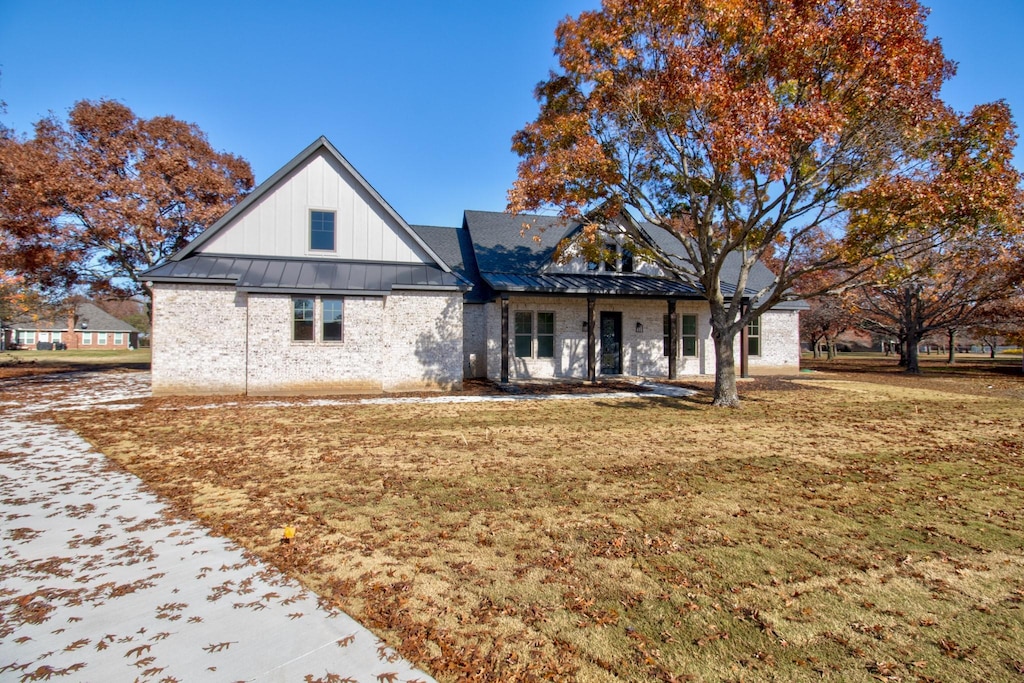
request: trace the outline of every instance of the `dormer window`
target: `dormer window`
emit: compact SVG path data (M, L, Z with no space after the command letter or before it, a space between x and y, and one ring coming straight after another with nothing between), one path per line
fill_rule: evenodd
M312 210L310 213L310 240L309 242L311 251L335 251L335 212L331 211L326 211Z

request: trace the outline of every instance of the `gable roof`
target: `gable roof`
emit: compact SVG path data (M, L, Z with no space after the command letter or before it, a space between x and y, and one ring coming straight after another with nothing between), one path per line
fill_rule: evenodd
M393 221L445 272L450 272L449 266L432 250L408 224L324 136L320 137L250 193L182 249L170 257L170 261L180 261L189 256L229 225L247 209L273 190L294 171L319 153L324 152L334 159Z
M109 314L92 303L85 302L75 305L75 330L85 330L99 332L139 332L139 330L128 323ZM11 327L16 330L58 330L63 331L68 329L67 319L60 322L51 319L43 320L33 320L24 318L13 323Z
M692 285L676 279L637 274L564 274L545 272L544 267L551 263L557 245L582 227L582 222L567 222L560 217L522 214L514 215L502 212L464 211L464 223L479 270L479 277L494 290L551 293L693 298L702 298L700 291ZM669 254L682 255L679 240L665 229L644 221L638 225L655 247ZM775 277L762 262L756 262L748 275L746 294L752 297ZM740 257L734 253L726 257L721 279L723 291L728 295L734 292L739 273ZM799 302L780 302L774 309L804 309L807 304ZM524 225L531 228L521 235Z

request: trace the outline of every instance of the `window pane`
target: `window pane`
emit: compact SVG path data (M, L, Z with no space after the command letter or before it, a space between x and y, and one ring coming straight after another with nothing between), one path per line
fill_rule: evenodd
M323 327L322 337L323 341L342 341L342 330L343 312L342 300L338 299L326 299L322 301Z
M322 250L333 251L335 248L335 216L333 212L317 211L311 211L310 226L310 248L313 250Z
M314 341L314 311L313 307L314 303L312 299L293 299L293 341Z
M554 312L537 312L537 331L538 335L554 335Z
M696 348L696 338L692 337L684 337L682 341L683 343L683 355L692 357L697 355Z
M515 335L515 357L532 357L532 336L528 335Z
M533 329L532 322L532 312L515 312L514 329L516 335L525 334L532 336Z
M537 312L537 358L554 358L554 336L555 326L554 321L555 317L553 312Z
M682 334L685 336L696 336L697 332L697 317L694 315L682 315Z
M632 273L634 270L634 261L632 252L624 249L622 253L622 272L627 273Z
M537 358L554 358L554 335L542 335L538 334L537 341Z
M669 315L666 313L663 317L663 356L668 357L670 354L670 350L671 346L670 341L671 320Z
M605 271L614 272L618 270L616 262L617 258L617 246L613 243L607 243L605 246L606 255L605 266Z
M759 355L759 351L760 347L758 337L748 337L748 355L753 356Z

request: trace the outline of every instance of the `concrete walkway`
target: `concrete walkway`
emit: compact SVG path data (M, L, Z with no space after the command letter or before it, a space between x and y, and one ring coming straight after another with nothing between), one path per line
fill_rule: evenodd
M321 609L317 597L198 524L178 519L138 478L115 467L80 437L46 419L45 411L144 397L150 393L147 373L91 373L0 381L0 654L0 681L56 680L106 682L135 681L354 681L380 683L433 680L383 646L379 639L343 613Z
M50 410L127 409L150 394L149 374L140 372L110 372L41 376L0 382L0 601L0 681L66 680L104 682L135 681L352 681L382 683L433 680L383 646L379 639L343 613L322 609L316 596L198 524L178 519L138 478L114 466L77 435L46 418ZM363 399L359 403L448 402L605 399L688 395L694 392L669 385L645 384L650 393L483 396ZM240 405L253 409L288 404L284 401ZM315 405L347 404L354 400L324 399Z

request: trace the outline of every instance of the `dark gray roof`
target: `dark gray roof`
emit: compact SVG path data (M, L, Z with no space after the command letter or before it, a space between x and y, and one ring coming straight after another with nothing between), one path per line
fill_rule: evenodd
M241 291L268 291L290 293L383 294L402 289L455 291L468 288L457 275L432 264L388 263L357 261L257 258L198 254L179 261L170 261L143 274L144 279L157 282L233 285Z
M93 304L87 302L78 304L75 308L75 329L99 332L139 332L139 330L128 323L109 314ZM67 319L56 321L51 319L45 320L22 319L11 324L11 328L18 330L58 330L63 331L68 329Z
M412 227L429 246L471 287L465 294L465 301L472 303L486 302L493 298L493 293L480 276L470 234L466 228L459 228L413 225Z
M698 290L681 281L635 275L537 274L483 273L482 276L491 287L498 291L521 292L533 292L555 294L572 294L655 297L702 298Z
M464 226L471 236L477 262L480 272L532 273L550 263L555 248L563 238L579 227L579 223L569 224L557 217L532 215L516 215L500 212L464 211ZM522 235L524 225L531 226Z
M465 211L464 227L470 233L481 277L494 289L500 291L526 291L549 292L555 281L572 288L566 292L595 294L612 293L630 296L700 296L699 291L692 286L674 279L639 276L635 274L608 275L584 274L571 276L573 280L561 279L569 276L556 276L556 280L539 278L541 269L550 263L559 242L580 228L581 223L568 223L559 217L532 215L515 215L499 212ZM668 254L682 254L682 245L676 237L662 228L646 222L640 225L656 247ZM771 283L773 276L767 267L758 261L749 273L746 291L751 297L762 287ZM734 292L739 270L739 255L732 254L727 257L721 280L723 291L728 295ZM783 302L774 307L781 309L804 309L807 305L802 302ZM521 236L524 224L530 226Z

